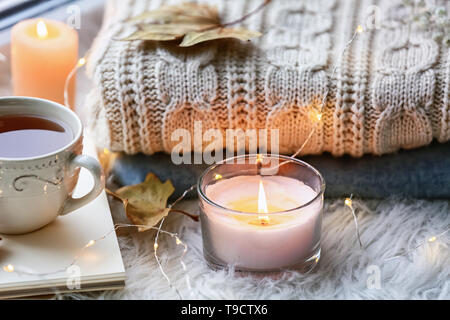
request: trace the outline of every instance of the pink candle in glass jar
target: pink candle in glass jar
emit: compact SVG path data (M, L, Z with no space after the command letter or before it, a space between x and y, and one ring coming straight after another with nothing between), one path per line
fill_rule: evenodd
M323 200L324 182L317 170L299 160L280 157L282 165L275 175L247 174L253 171L250 167L253 159L247 155L248 164L237 164L234 171L231 164L219 164L210 168L200 179L199 186L204 252L205 258L212 267L234 267L238 270L255 271L271 271L285 269L293 269L304 270L309 269L317 263L320 256L320 240Z

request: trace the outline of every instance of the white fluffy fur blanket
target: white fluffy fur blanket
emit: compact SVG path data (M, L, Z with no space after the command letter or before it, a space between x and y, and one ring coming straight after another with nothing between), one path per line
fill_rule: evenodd
M364 250L360 249L355 233L355 226L349 209L343 205L343 200L328 200L325 206L322 245L322 257L319 265L312 274L285 273L277 279L244 277L229 272L209 270L203 258L200 224L173 213L164 226L166 230L179 233L189 249L184 259L188 272L183 272L179 260L182 250L170 237L162 235L158 251L165 271L184 299L450 299L450 270L449 233L433 242L428 242L405 256L389 261L385 260L415 247L422 242L448 228L450 224L449 201L430 201L389 199L381 202L354 201L359 223ZM60 298L92 299L179 299L174 290L170 288L159 270L153 254L154 231L139 233L130 230L122 234L119 239L128 278L125 289L118 291L65 295ZM181 205L192 212L197 212L197 201L187 201ZM125 221L120 206L114 205L116 223ZM186 274L190 277L191 291L187 287Z

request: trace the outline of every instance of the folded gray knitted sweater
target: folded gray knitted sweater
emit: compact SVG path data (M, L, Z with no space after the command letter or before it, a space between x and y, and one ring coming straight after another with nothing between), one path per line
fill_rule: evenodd
M87 100L89 127L93 131L98 146L133 154L139 152L150 154L161 151L169 152L180 142L171 138L173 131L183 127L193 134L195 121L201 121L202 130L217 129L225 136L226 129L279 129L280 153L293 153L302 145L314 125L310 115L312 110L317 110L325 93L329 91L319 126L304 149L302 154L317 154L326 151L338 156L345 154L360 156L366 153L379 154L392 152L401 148L414 148L428 144L435 138L442 143L450 139L450 49L432 39L429 32L416 30L407 25L395 22L402 19L401 0L319 0L274 0L260 12L244 22L243 26L263 33L262 37L246 43L235 40L223 40L208 42L189 48L180 48L173 44L141 41L116 41L121 37L131 34L135 29L126 20L147 10L181 1L145 0L108 0L106 7L104 24L92 48L88 63L88 71L95 84ZM262 0L203 0L217 6L223 21L235 20L258 6ZM366 28L368 10L375 4L382 19L377 28ZM366 29L341 56L342 50L359 24ZM333 78L331 70L336 63L337 68Z

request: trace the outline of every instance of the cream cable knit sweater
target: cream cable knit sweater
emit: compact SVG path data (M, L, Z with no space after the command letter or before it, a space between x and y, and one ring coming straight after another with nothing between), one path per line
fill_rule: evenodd
M211 128L220 129L224 134L226 128L263 129L279 128L280 153L293 153L305 140L313 125L310 116L311 110L319 107L321 98L329 87L330 92L319 128L305 148L303 154L315 154L327 151L337 156L345 154L360 156L366 153L380 154L426 145L435 138L442 143L450 139L450 50L433 41L428 33L412 32L406 25L392 26L402 12L397 9L402 0L319 0L275 0L261 12L253 16L243 24L250 29L260 31L265 35L249 43L234 41L219 41L203 44L193 48L178 48L168 44L138 41L124 42L112 39L130 34L134 29L123 21L146 10L158 7L163 3L176 3L180 1L148 0L108 0L104 24L92 48L88 69L95 85L87 99L90 127L95 133L98 146L129 153L143 152L149 154L160 151L170 152L177 141L171 141L171 133L178 128L185 128L193 132L196 119L202 121L203 132ZM262 0L202 0L218 7L224 22L234 20L259 5ZM375 5L380 9L383 24L379 30L368 30L359 36L340 60L338 56L358 25L367 22L368 7ZM334 78L330 80L331 68L338 61L338 67Z

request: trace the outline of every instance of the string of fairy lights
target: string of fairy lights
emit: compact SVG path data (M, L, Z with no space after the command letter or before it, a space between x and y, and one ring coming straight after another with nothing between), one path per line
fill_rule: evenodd
M185 274L186 284L190 292L192 292L191 284L184 258L188 250L188 246L182 241L177 233L173 233L162 229L165 220L165 216L159 223L158 227L151 227L144 225L118 223L109 231L99 238L88 241L79 251L69 264L57 270L43 273L35 272L31 269L10 264L4 266L3 270L10 273L14 272L20 275L31 275L41 277L58 274L65 271L71 266L75 265L84 251L105 239L111 234L120 228L141 227L147 230L155 230L156 232L153 247L154 256L161 273L166 280L168 284L176 293L181 300L183 298L177 287L173 285L169 277L165 271L158 255L159 241L160 234L166 234L175 240L176 245L180 245L184 248L179 259L180 264ZM322 98L318 109L312 117L314 124L310 132L305 140L300 147L290 158L294 158L298 156L309 142L316 131L323 117L324 108L329 94L329 88L327 88ZM445 230L438 234L430 237L409 250L405 250L401 253L397 255L383 260L386 262L391 261L397 258L407 256L415 250L428 243L431 243L445 236L450 230L450 225ZM78 70L84 66L88 60L89 52L79 60L70 72L66 80L64 90L64 98L65 104L68 108L72 108L69 103L68 88L70 82ZM330 80L334 78L339 63L345 53L359 35L364 31L362 26L358 25L350 39L341 51L335 64L332 69ZM344 200L344 205L350 209L355 226L355 231L360 247L364 248L361 238L357 217L353 203L352 196ZM170 209L186 197L186 195L198 186L194 185L184 191L180 197L167 207Z
M166 273L159 259L157 252L159 245L158 241L160 232L163 232L162 227L165 221L165 217L163 217L160 222L156 234L154 242L154 256L160 270L163 275L168 283L170 287L174 289L180 299L183 299L179 291L172 283L170 279ZM189 291L191 291L191 287L190 280L185 263L183 262L183 258L187 251L187 247L183 242L185 249L180 259L180 263L185 274L186 282ZM181 196L168 206L169 210L185 197L188 193L194 189L198 185L194 185L184 191ZM177 236L176 241L177 245L182 243Z
M70 109L72 109L72 106L70 106L69 97L69 92L68 87L69 89L70 82L76 73L78 69L82 68L86 63L87 59L88 54L89 56L89 50L85 55L85 56L79 59L75 66L71 70L68 75L65 81L64 88L64 102L66 106Z
M184 272L188 270L183 260L187 252L188 247L179 237L177 233L173 233L162 229L162 222L159 227L150 227L146 225L133 224L117 223L112 229L102 236L96 239L89 240L79 251L79 253L73 257L72 261L59 269L47 272L36 272L27 267L17 266L10 264L3 266L3 271L10 273L14 272L20 275L24 275L40 277L44 277L61 273L66 272L71 266L76 265L79 260L81 255L85 250L106 239L111 234L121 228L138 227L144 228L147 230L156 230L158 234L161 233L165 234L175 239L175 244L183 246L183 250L179 260L181 266ZM184 299L183 298L179 291L172 283L170 279L164 270L157 254L158 244L157 240L155 237L154 250L154 254L160 270L167 281L170 287L174 289L180 299ZM189 275L185 272L185 276L188 289L191 291L191 287Z
M417 245L412 248L404 250L399 254L385 259L384 262L388 262L396 259L402 257L408 256L414 251L428 243L432 243L443 237L450 231L450 225L445 230L438 234L430 237L422 241ZM350 210L354 219L355 226L356 230L355 230L358 241L361 248L364 249L360 236L359 228L355 210L353 206L353 201L351 197L345 199L344 203Z

